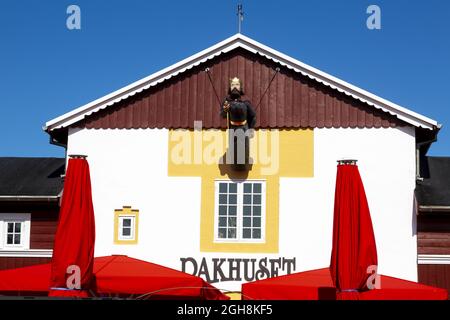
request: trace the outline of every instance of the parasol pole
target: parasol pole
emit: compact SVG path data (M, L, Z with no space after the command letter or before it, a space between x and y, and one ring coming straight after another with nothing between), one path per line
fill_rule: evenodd
M222 108L222 104L218 95L215 87L210 74L210 70L211 69L207 68L204 70L208 76L208 78L213 89L215 95L219 104L219 107ZM229 111L228 109L226 113L227 115L227 134L228 136L229 128ZM226 145L228 145L228 139L226 136Z

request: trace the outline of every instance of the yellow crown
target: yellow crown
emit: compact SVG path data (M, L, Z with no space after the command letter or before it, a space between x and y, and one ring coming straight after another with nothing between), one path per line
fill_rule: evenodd
M241 80L239 78L235 77L231 79L230 80L230 84L233 82L237 81L238 82L241 84Z

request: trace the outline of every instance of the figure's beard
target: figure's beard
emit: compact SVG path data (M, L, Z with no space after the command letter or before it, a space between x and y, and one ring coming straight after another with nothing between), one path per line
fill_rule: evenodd
M238 88L233 88L231 91L230 96L233 98L239 98L241 95L240 90L236 89Z

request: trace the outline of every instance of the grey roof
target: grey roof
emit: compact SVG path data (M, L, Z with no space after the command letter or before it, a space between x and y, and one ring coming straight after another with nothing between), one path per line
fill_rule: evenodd
M424 180L417 183L415 194L419 205L424 206L450 206L450 157L426 157L422 162L422 175Z
M56 196L62 191L63 183L61 176L64 172L65 168L65 158L29 158L7 157L0 157L0 196Z

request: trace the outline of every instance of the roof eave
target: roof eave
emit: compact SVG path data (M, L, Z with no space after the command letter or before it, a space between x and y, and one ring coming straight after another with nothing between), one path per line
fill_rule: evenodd
M58 201L60 197L58 196L47 196L19 195L0 195L0 202L56 202Z
M211 59L219 54L227 52L239 47L246 49L252 52L261 54L272 60L298 72L330 87L369 104L374 107L382 110L396 116L401 120L414 126L434 130L441 126L436 121L382 98L299 61L280 52L245 36L241 34L236 34L219 43L155 73L80 107L47 122L43 128L44 131L49 132L57 128L66 127L81 120L86 116L101 109L105 108L141 91L146 89L202 63Z
M450 213L450 205L419 205L419 212L422 213Z

